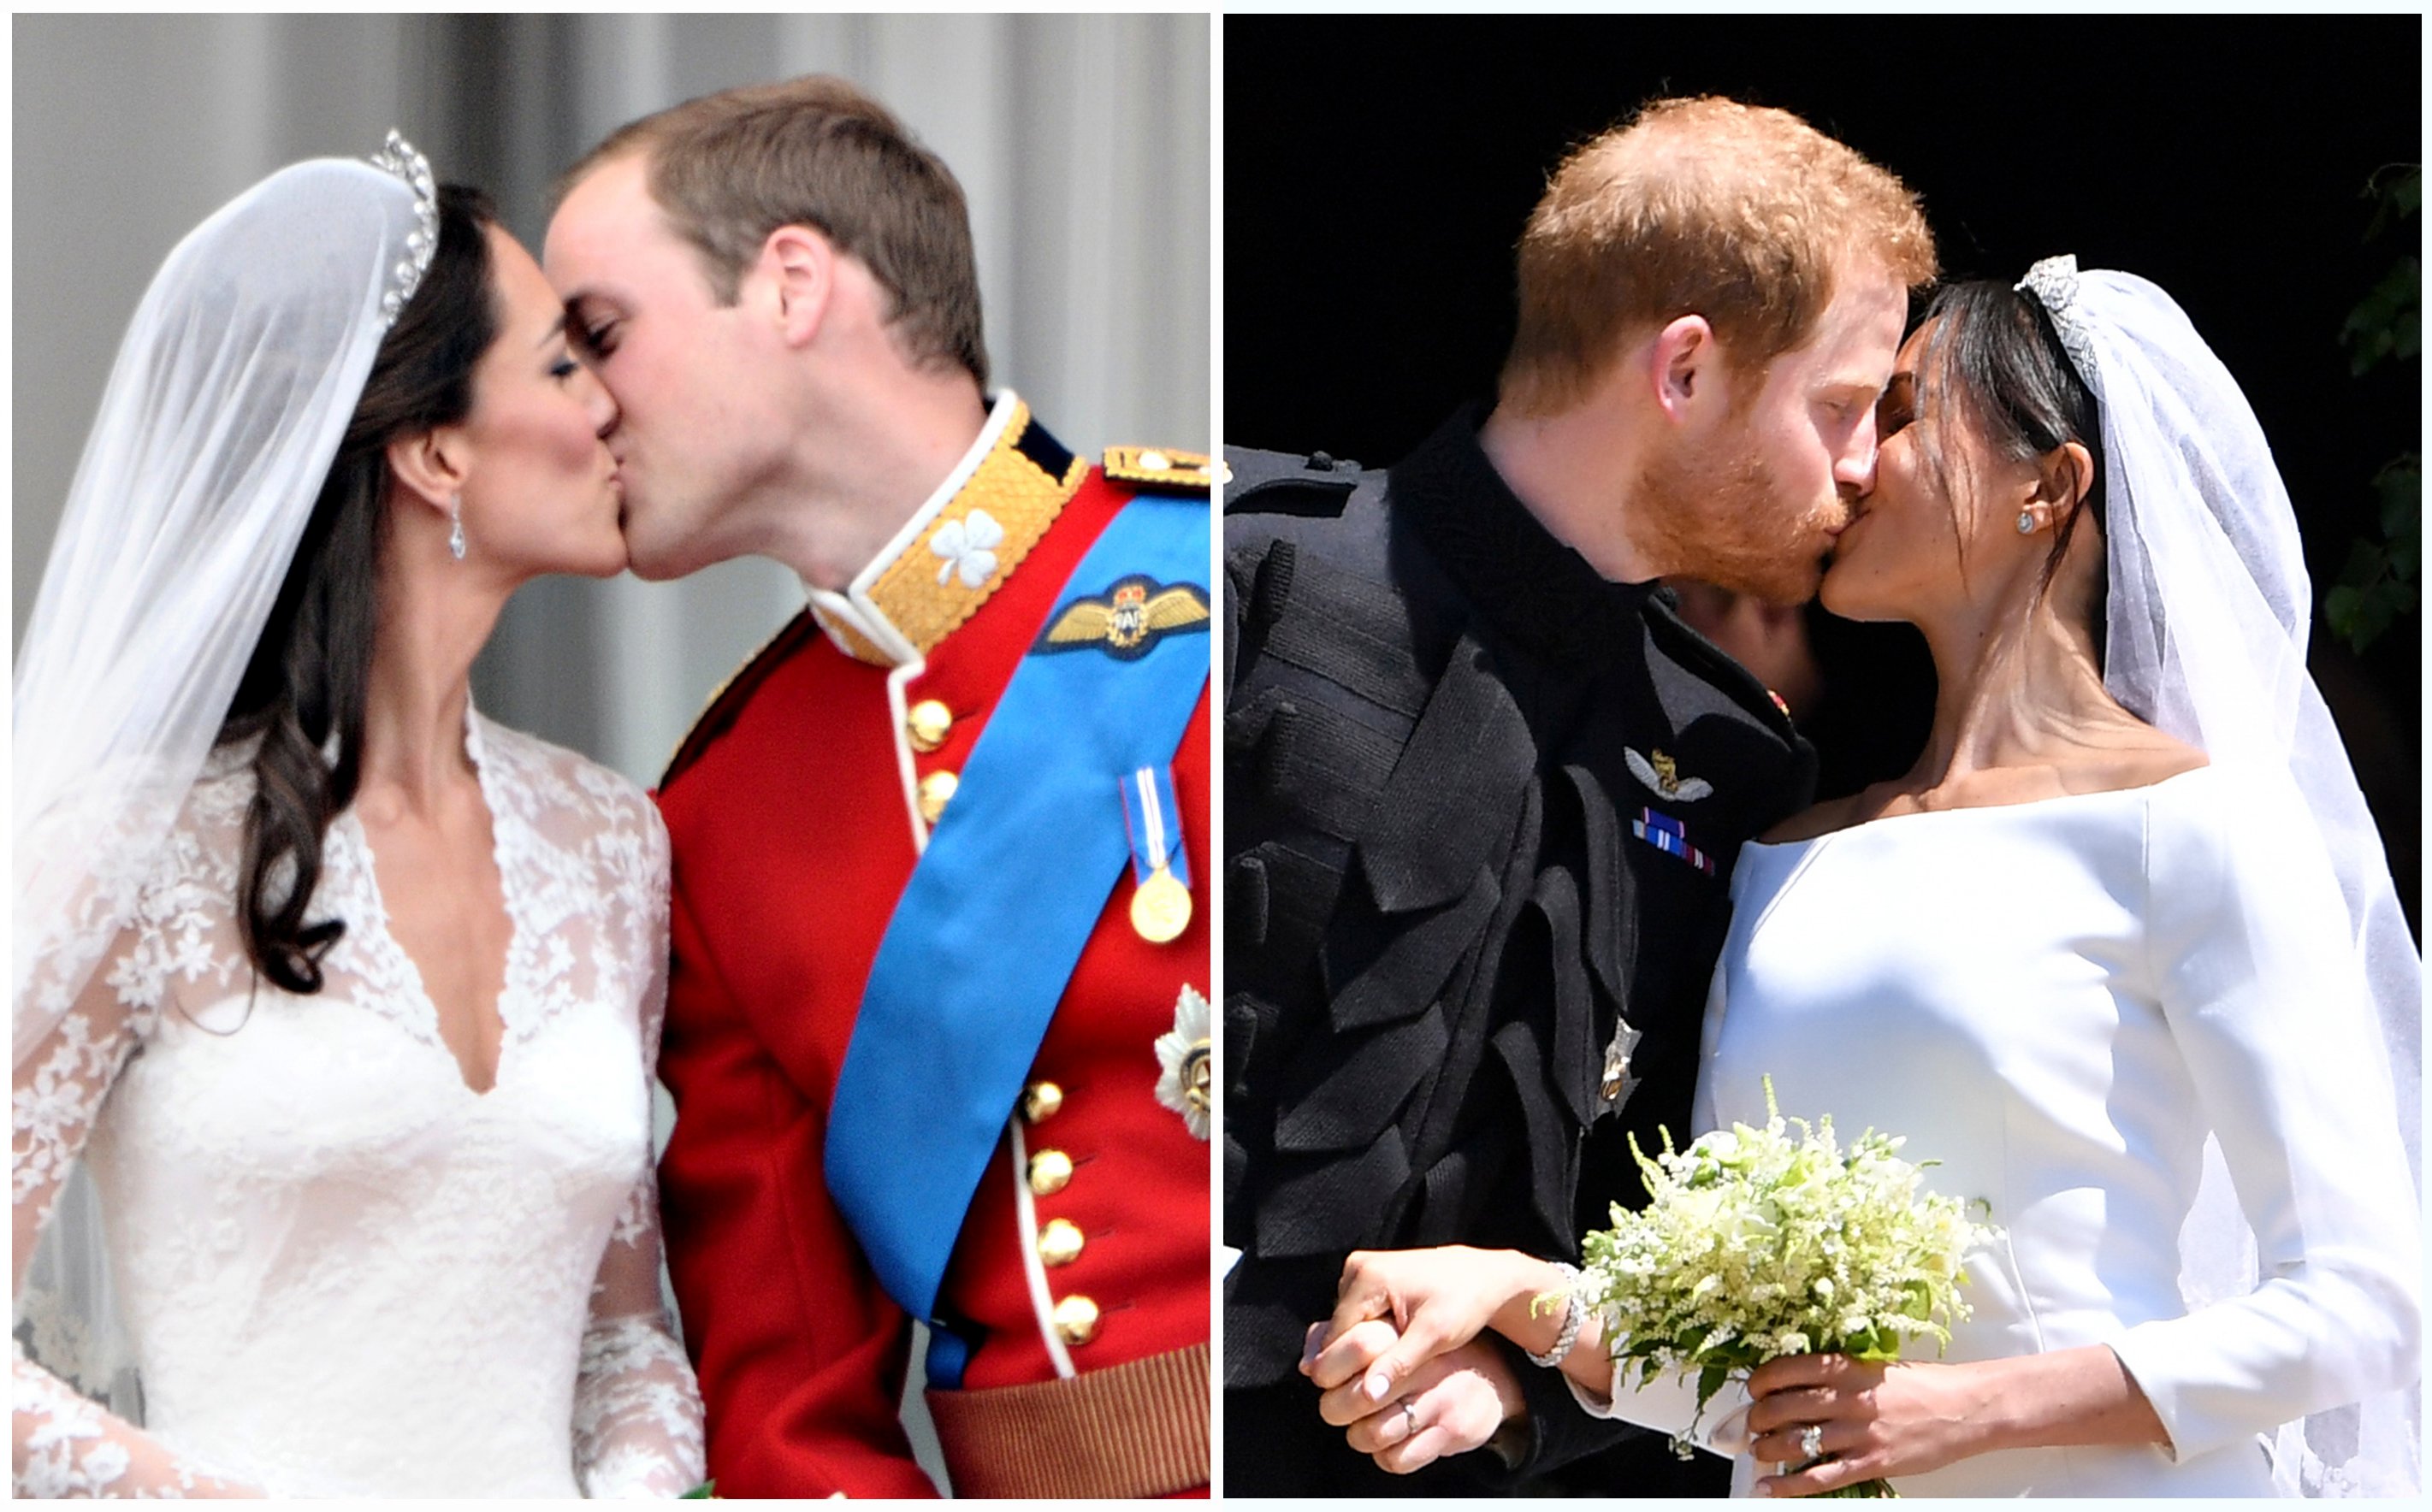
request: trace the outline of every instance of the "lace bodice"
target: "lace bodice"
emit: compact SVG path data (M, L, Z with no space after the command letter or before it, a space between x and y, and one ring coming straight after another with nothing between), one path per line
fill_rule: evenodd
M18 1492L160 1494L210 1488L207 1478L289 1495L676 1495L701 1479L700 1409L692 1374L662 1312L649 1089L665 995L667 848L655 810L628 781L565 751L468 716L468 743L489 809L512 936L499 1011L505 1032L494 1086L476 1094L445 1043L414 963L391 935L364 832L352 812L332 822L311 917L345 920L315 997L255 983L232 912L250 770L219 757L193 791L125 929L74 1007L19 1066L13 1087L12 1199L18 1270L80 1151L103 1205L113 1286L144 1386L144 1427L110 1416L21 1352L13 1365ZM21 1296L39 1354L50 1320Z

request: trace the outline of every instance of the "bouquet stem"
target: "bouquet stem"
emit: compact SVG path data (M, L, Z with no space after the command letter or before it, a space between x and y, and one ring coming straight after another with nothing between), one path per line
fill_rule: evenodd
M1856 1498L1899 1498L1900 1494L1886 1479L1873 1478L1816 1494L1821 1497Z

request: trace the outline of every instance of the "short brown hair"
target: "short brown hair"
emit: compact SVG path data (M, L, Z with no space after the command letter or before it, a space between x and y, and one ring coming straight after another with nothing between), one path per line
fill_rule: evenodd
M1916 197L1896 176L1788 112L1714 96L1651 101L1630 121L1586 143L1566 157L1530 217L1518 248L1518 325L1502 375L1503 401L1522 412L1553 413L1577 401L1616 356L1624 334L1694 312L1711 323L1733 369L1748 371L1806 341L1832 298L1835 271L1853 254L1915 287L1935 276L1934 244Z
M597 167L633 152L646 153L646 187L677 232L701 250L713 291L723 303L735 300L743 273L757 260L768 236L783 225L809 226L864 264L892 297L888 322L915 361L960 364L986 389L988 372L975 260L964 193L944 162L915 141L892 113L850 82L832 76L807 76L786 81L732 89L688 101L625 125L591 150L559 181L558 200Z

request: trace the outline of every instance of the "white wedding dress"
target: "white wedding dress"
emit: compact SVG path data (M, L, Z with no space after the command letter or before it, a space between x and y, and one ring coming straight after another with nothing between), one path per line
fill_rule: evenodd
M2208 766L2143 788L1884 818L1805 841L1746 846L1731 882L1735 914L1707 1008L1696 1128L1764 1123L1768 1075L1783 1115L1902 1135L1930 1190L1987 1202L2005 1241L1969 1259L1971 1319L1955 1327L1946 1361L1986 1360L2101 1343L2114 1349L2169 1431L2171 1445L1996 1452L1894 1481L1904 1496L2228 1496L2273 1494L2271 1439L2277 1424L2410 1384L2417 1376L2421 1268L2415 1199L2339 896L2317 845L2279 845L2271 811ZM2261 1253L2262 1285L2192 1308L2181 1293L2179 1237L2203 1173L2206 1133L2214 1133ZM1689 1400L1670 1382L1636 1393L1626 1384L1606 1412L1681 1432ZM1743 1448L1745 1394L1732 1386L1707 1407L1707 1443ZM1741 1454L1733 1489L1746 1495L1756 1468ZM2281 1489L2298 1485L2298 1466L2280 1466Z
M493 1088L474 1093L444 1041L416 967L390 933L363 830L350 812L331 823L312 917L345 920L315 997L257 986L231 910L250 775L232 750L217 753L189 798L162 861L90 988L20 1067L13 1088L12 1199L19 1266L80 1151L102 1201L113 1284L143 1387L144 1425L135 1430L19 1353L13 1366L21 1494L177 1494L207 1475L284 1496L678 1496L701 1480L701 1409L692 1373L662 1311L649 1088L665 994L668 847L655 810L631 783L587 761L468 714L467 743L493 821L496 858L514 933L499 1008L505 1033ZM25 1311L37 1358L73 1352L38 1297Z

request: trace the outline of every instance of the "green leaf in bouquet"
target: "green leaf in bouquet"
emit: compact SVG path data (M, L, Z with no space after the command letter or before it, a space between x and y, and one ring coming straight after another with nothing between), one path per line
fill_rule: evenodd
M683 1493L676 1499L719 1499L715 1490L715 1480L711 1479Z
M1697 1401L1698 1409L1701 1413L1713 1397L1726 1382L1730 1372L1729 1368L1720 1362L1708 1365L1701 1370L1698 1381Z

